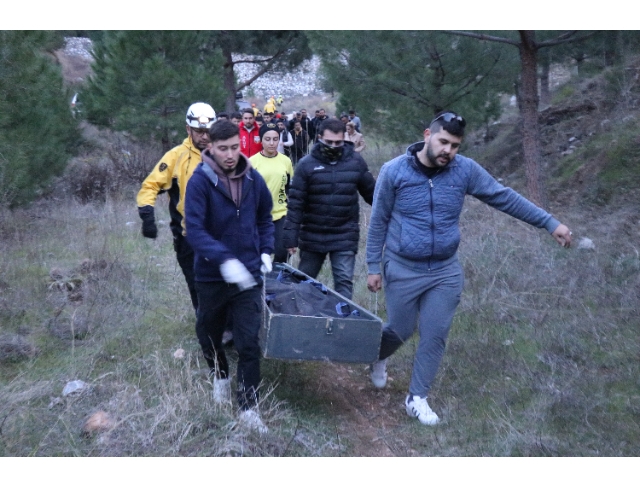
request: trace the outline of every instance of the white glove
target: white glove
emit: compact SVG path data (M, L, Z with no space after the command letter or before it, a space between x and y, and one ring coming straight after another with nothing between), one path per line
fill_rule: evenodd
M237 259L229 259L220 265L220 271L226 283L237 284L241 290L245 290L257 285L256 281L243 264Z
M268 273L272 271L272 267L271 256L268 254L265 253L261 254L261 259L263 264L261 266L261 272L264 274Z

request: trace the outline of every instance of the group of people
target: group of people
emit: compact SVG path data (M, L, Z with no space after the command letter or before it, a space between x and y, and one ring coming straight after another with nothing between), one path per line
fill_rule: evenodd
M218 120L229 120L237 125L241 124L247 128L249 133L254 125L259 129L265 124L273 123L277 125L281 138L278 148L278 152L283 153L291 159L294 167L302 157L309 154L312 146L319 139L318 130L321 123L330 118L323 109L316 110L314 118L309 118L306 108L289 114L283 111L278 112L276 108L277 103L272 95L262 112L252 103L252 108L230 114L223 112L218 115ZM362 152L366 146L361 128L361 122L354 109L347 114L343 113L335 118L342 121L346 128L345 140L353 142L357 152ZM245 119L245 113L253 114L253 120Z
M571 231L552 216L511 189L500 184L475 161L458 154L466 126L464 118L451 111L438 113L423 133L423 141L411 145L404 154L384 164L376 181L351 136L361 122L328 117L318 112L322 119L313 129L315 143L295 162L279 150L283 144L284 120L270 118L258 127L253 109L244 110L238 123L216 116L212 106L199 102L188 108L186 122L187 138L163 157L143 183L137 199L144 237L156 238L154 204L159 192L168 191L175 252L186 279L196 314L196 333L213 378L213 399L219 403L231 401L231 379L221 336L230 326L238 354L236 399L240 409L240 420L261 432L268 431L259 414L260 355L259 334L263 310L262 287L265 274L272 270L272 262L282 262L300 250L299 270L315 279L328 255L330 261L335 291L351 300L360 229L359 195L372 207L366 246L369 291L385 290L388 319L383 328L379 359L369 367L373 386L383 389L387 381L386 364L389 357L418 330L419 340L405 404L407 414L427 425L437 424L439 419L426 400L444 352L446 340L463 287L463 272L456 253L460 239L458 221L466 193L535 227L546 229L564 248L571 245ZM305 132L314 125L301 110L293 120L293 127L306 125Z

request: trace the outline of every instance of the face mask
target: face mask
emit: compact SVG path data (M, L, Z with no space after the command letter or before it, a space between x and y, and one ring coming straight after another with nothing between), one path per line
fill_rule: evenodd
M321 143L320 148L321 152L324 156L327 159L331 162L337 161L343 156L344 146L336 147L327 145L323 140L318 141Z

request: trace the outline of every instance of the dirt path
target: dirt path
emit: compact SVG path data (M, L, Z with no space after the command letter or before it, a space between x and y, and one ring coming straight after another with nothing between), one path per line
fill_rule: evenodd
M403 411L397 403L397 398L386 390L377 390L370 384L365 365L357 364L352 365L331 363L324 367L322 377L318 377L318 392L322 397L322 401L331 406L335 415L339 437L344 439L354 448L350 452L350 456L377 457L404 456L411 453L399 450L391 439L399 426Z

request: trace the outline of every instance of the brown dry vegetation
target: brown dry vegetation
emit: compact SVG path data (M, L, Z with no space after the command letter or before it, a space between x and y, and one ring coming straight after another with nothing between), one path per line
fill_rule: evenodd
M430 403L444 421L436 428L426 428L404 414L403 405L416 343L411 341L390 359L388 388L376 391L370 383L365 365L263 360L264 389L262 411L270 432L262 437L239 428L233 408L215 406L194 330L194 318L184 281L172 250L165 197L158 201L159 239L143 240L134 201L140 178L159 159L156 149L140 147L125 137L84 127L90 143L47 197L28 208L0 212L0 342L16 344L9 352L0 346L0 454L4 456L638 456L640 452L640 327L638 317L640 289L640 217L637 210L640 150L633 76L624 87L614 86L604 77L561 86L554 103L541 117L553 213L573 229L576 246L563 250L549 236L468 198L461 220L463 239L459 252L467 276L465 289ZM517 120L508 112L490 144L482 142L482 134L469 135L464 151L519 191L524 187L516 134ZM384 295L367 292L363 250L357 258L355 301L385 317ZM366 157L374 171L403 149L368 138ZM79 378L89 387L77 395L62 396L63 385ZM576 248L583 236L594 241L595 251ZM363 245L370 208L362 207ZM98 412L103 421L94 430L86 425ZM187 352L181 360L172 355L180 347ZM326 268L319 278L331 285ZM626 96L612 98L610 90Z

